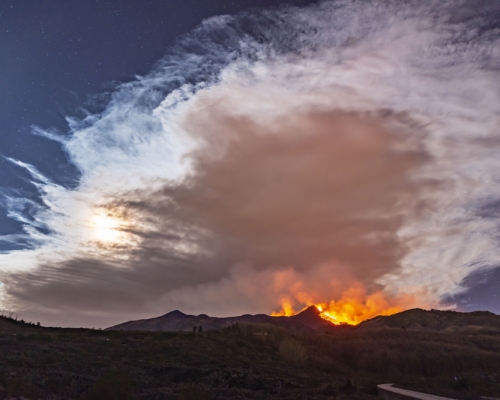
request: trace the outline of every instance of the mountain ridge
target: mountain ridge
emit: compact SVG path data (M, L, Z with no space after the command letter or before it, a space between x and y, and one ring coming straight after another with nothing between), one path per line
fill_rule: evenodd
M488 311L484 311L462 312L450 310L438 310L434 309L428 310L418 308L407 310L388 316L379 316L362 322L358 327L362 329L393 328L420 330L447 331L456 331L465 329L482 328L491 328L500 330L500 316Z
M462 312L446 310L434 310L412 309L388 316L378 316L363 322L355 327L350 325L338 326L322 318L318 309L313 305L293 316L280 316L276 317L263 314L248 314L231 317L211 317L206 314L194 315L186 314L176 309L158 317L129 321L112 326L104 330L150 331L155 332L190 331L200 326L206 331L225 329L235 324L264 324L283 329L290 333L322 333L337 329L353 328L362 330L369 329L379 329L394 328L416 330L449 331L467 330L485 328L500 330L500 316L487 311Z
M334 326L332 323L322 318L319 312L315 306L311 306L296 315L290 317L282 316L275 317L264 314L258 314L254 315L248 314L232 317L211 317L205 314L195 315L186 314L178 310L174 310L161 316L147 319L135 320L129 321L106 328L106 330L133 330L156 331L190 331L195 327L201 326L205 331L222 329L237 323L248 323L271 324L282 328L289 332L301 333L312 332L322 327L330 326Z

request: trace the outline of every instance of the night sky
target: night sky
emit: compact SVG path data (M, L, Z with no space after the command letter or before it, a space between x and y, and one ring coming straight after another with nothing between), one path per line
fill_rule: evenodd
M108 326L131 319L160 315L176 308L195 314L292 313L312 304L322 304L348 323L413 307L500 311L500 75L500 1L395 1L161 0L147 1L3 0L0 5L0 307L23 317L56 326ZM345 317L349 303L357 311Z
M234 1L221 0L203 1L190 0L146 1L71 1L57 0L46 2L24 0L18 1L5 0L0 3L0 21L2 33L0 40L2 73L0 77L1 99L0 116L2 123L0 138L1 155L36 165L39 170L57 182L71 187L78 184L79 174L59 144L33 135L33 125L53 129L64 135L68 130L66 116L82 116L83 109L101 106L106 100L100 97L121 82L125 82L150 71L153 65L162 58L178 37L190 31L207 18L223 14L234 14L248 9L286 4L307 4L315 1L242 0ZM0 186L3 191L16 190L33 199L38 199L37 192L30 183L26 173L1 158ZM7 216L6 208L0 208L0 235L19 233L23 224ZM4 242L0 244L2 250L18 247Z

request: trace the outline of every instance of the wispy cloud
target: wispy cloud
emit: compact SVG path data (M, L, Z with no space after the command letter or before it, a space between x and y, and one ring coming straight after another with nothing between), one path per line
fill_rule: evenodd
M43 198L43 206L27 219L20 206L26 199L6 196L11 215L23 223L36 248L0 254L0 275L3 307L45 316L49 324L104 325L181 306L187 311L212 313L271 312L288 302L297 309L310 302L328 303L354 291L359 301L381 292L388 308L404 297L405 306L420 304L437 306L443 297L458 293L465 276L496 264L498 230L496 202L500 196L500 121L499 38L489 19L472 18L466 1L365 2L346 0L325 2L306 8L290 8L211 18L184 39L147 75L117 88L104 112L79 120L68 119L72 135L61 143L82 174L78 187L68 189L46 180L34 167L11 160L29 171Z

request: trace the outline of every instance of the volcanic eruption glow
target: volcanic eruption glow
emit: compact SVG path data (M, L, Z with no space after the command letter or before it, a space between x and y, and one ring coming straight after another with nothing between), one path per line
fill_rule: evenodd
M357 325L362 322L380 315L387 316L400 312L411 307L419 306L426 307L419 303L414 295L402 295L396 297L392 297L381 291L376 291L369 295L366 288L362 283L356 282L352 287L343 292L340 299L327 302L308 302L305 307L301 308L299 312L313 305L318 309L322 318L331 322L336 325L346 324ZM283 302L281 311L271 314L274 316L291 316L297 314L293 306L294 302L287 299ZM314 295L309 297L313 299Z

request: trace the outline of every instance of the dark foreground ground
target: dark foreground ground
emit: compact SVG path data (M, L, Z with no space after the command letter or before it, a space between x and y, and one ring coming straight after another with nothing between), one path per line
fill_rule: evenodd
M4 319L0 320L0 399L199 399L376 399L376 383L393 382L407 388L465 399L478 399L480 395L500 398L500 330L481 328L456 332L431 332L398 328L354 329L348 327L304 335L291 335L275 327L257 324L240 326L215 332L195 333L105 331L97 330L41 328Z

